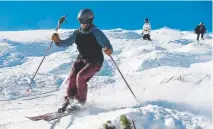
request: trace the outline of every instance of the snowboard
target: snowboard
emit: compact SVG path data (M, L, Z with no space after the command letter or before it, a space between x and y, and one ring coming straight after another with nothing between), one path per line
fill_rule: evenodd
M47 113L42 115L34 116L30 116L32 117L27 116L25 117L33 121L38 121L42 120L46 121L50 121L61 118L66 116L71 115L75 112L80 110L80 108L71 108L70 107L69 112L64 112L60 113L56 112Z

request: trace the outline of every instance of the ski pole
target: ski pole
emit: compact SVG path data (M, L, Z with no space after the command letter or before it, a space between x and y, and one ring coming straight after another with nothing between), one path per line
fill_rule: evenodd
M138 103L138 101L136 97L130 87L123 75L117 65L111 55L110 57L111 59L114 64L118 70L123 79L128 87L132 94Z
M52 41L49 47L46 51L44 56L37 69L32 79L31 80L30 84L27 90L29 93L30 87L31 85L40 67L44 60L47 55L47 54L51 47L53 43L53 41Z
M30 88L35 77L40 67L44 60L47 55L47 53L50 49L53 43L53 41L52 41L48 49L47 49L43 58L39 65L39 66L36 71L32 79L31 80L31 81L27 90L25 91L30 92ZM68 23L66 21L66 15L62 17L61 17L58 22L58 27L55 29L56 31L57 32L59 28L60 28L62 23L64 22Z

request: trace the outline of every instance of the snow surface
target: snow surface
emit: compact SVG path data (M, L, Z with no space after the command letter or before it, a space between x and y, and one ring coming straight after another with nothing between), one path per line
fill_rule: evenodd
M137 129L212 129L212 73L212 33L205 34L205 40L196 41L196 35L191 32L176 30L165 27L151 32L152 42L142 41L141 30L123 30L123 29L107 30L103 31L109 38L114 48L113 57L139 101L137 103L124 82L115 66L106 54L102 69L89 81L88 95L88 99L85 110L52 122L39 121L33 122L24 116L32 116L55 111L61 106L67 83L67 79L72 64L75 60L78 53L75 45L65 48L59 48L53 45L49 52L47 51L50 44L50 36L55 31L49 30L7 31L0 31L0 117L0 129L59 129L63 128L68 129L101 129L103 124L110 119L117 129L122 129L119 122L120 115L125 114L135 122ZM26 90L29 86L30 81L45 53L47 55L32 85L33 89L31 93L27 93ZM67 37L72 30L62 30L58 30L61 38Z

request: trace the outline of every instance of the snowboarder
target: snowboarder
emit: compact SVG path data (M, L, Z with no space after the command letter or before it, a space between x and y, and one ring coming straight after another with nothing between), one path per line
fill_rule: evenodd
M80 23L80 28L76 30L66 39L62 40L60 39L58 34L56 33L52 34L52 39L58 47L66 47L71 45L75 42L76 45L79 52L77 59L72 66L72 68L71 72L69 76L69 83L66 92L65 101L64 105L68 105L76 99L79 104L84 105L87 99L87 83L95 74L97 72L101 69L104 58L102 51L102 49L103 49L106 55L111 56L111 55L113 51L112 45L111 45L109 40L103 32L97 28L96 27L93 23L94 15L91 9L82 9L78 14L77 18ZM64 107L63 111L66 110Z
M199 41L200 33L201 35L201 39L204 40L203 35L204 37L204 33L206 33L207 29L206 31L206 27L205 27L203 22L202 22L194 29L196 30L194 30L197 35L197 41Z
M144 26L143 24L143 29L141 34L143 35L143 40L147 40L151 41L150 35L151 27L150 23L147 17L145 20Z

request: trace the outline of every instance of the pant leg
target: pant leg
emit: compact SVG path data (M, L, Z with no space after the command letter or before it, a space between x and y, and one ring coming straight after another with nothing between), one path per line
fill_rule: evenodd
M201 37L203 40L204 33L201 33Z
M146 34L143 35L143 40L146 40Z
M69 98L73 98L75 97L77 93L77 89L76 80L77 74L85 65L81 60L77 60L72 66L72 68L69 79L69 83L67 89L66 88L66 93Z
M197 40L199 40L200 33L198 33L197 36Z
M87 83L95 74L97 72L101 69L101 65L99 63L93 64L95 63L87 63L85 67L82 69L80 71L77 75L76 82L77 80L77 93L76 98L79 102L84 103L86 102L87 96Z
M150 42L151 40L151 39L149 34L147 34L147 38Z

